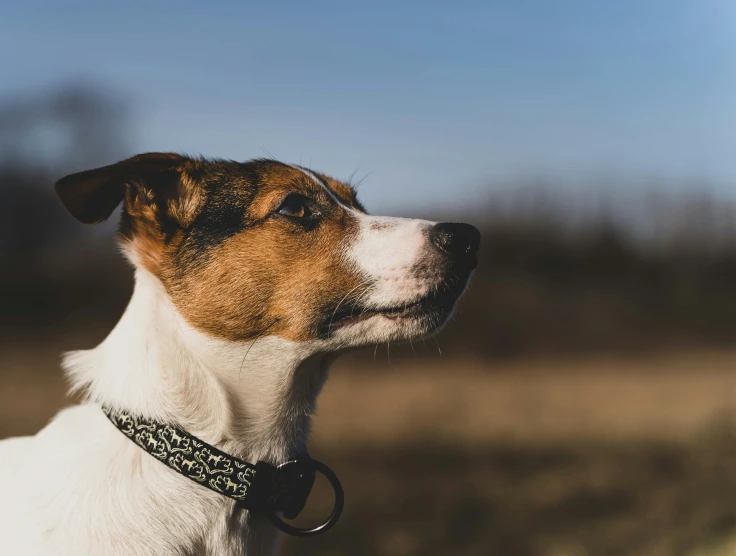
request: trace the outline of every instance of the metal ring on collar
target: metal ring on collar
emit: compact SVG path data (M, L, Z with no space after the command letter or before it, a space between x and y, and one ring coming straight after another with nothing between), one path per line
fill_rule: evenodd
M325 464L316 460L310 459L298 459L288 461L278 466L278 471L286 467L295 465L304 466L321 473L324 477L328 479L333 490L335 499L332 511L328 518L321 524L311 528L303 528L297 527L285 522L275 510L269 509L267 514L269 519L277 528L286 533L291 535L303 537L309 537L318 535L327 531L337 522L343 510L344 504L344 494L342 486L339 480L333 471Z

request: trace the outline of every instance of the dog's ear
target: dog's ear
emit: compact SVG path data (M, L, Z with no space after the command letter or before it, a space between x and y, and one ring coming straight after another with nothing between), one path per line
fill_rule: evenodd
M191 206L191 200L186 197L192 194L191 183L183 184L183 180L189 182L183 175L185 165L193 160L180 155L169 153L147 153L135 156L112 165L72 174L63 178L56 183L55 188L57 193L68 212L78 220L87 224L97 224L107 219L118 205L125 199L127 209L132 213L153 213L162 216L162 212L169 213L173 217L186 218L179 205Z

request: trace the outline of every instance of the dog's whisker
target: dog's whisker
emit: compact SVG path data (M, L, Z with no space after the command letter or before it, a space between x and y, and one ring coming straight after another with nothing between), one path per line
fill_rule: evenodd
M238 376L238 382L239 384L242 373L242 370L247 357L250 351L257 341L263 337L279 320L275 320L249 344L240 366Z
M361 292L360 296L354 301L351 307L351 311L350 315L351 319L354 315L354 311L355 309L362 300L363 302L363 296L368 292L370 285L367 281L366 286L366 287L363 292ZM361 312L361 316L365 313L366 309L364 307Z
M369 177L374 173L372 172L368 172L368 173L356 182L351 184L356 190L360 188L361 186L367 179Z
M266 149L265 146L261 146L261 150L265 153L270 160L275 161L276 161L276 159L271 152Z
M346 183L352 187L355 188L353 181L354 178L360 167L356 167L351 174L345 181L345 183Z
M335 308L333 312L327 329L331 328L334 318L338 311L341 305L353 292L359 288L367 285L369 282L365 281L359 284L349 291L340 301ZM351 315L352 317L352 312Z

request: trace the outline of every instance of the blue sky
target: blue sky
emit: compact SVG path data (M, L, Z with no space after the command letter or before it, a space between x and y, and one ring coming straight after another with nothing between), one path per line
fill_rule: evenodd
M527 178L578 182L616 175L623 180L658 179L674 184L702 182L736 191L736 2L729 0L515 0L477 2L168 2L151 0L147 2L6 2L0 11L0 97L41 91L79 79L101 84L131 101L131 127L134 150L170 150L240 159L264 156L264 149L280 159L302 163L340 177L368 175L360 194L370 209L397 210L445 205L473 205L489 186Z

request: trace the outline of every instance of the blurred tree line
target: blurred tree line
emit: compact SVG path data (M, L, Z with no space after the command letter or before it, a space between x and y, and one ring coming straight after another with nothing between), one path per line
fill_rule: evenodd
M37 341L46 334L51 336L78 316L82 322L88 317L104 321L117 319L130 291L130 277L125 264L117 257L110 238L111 224L97 231L79 225L64 211L52 189L55 181L68 173L108 163L129 154L125 124L127 104L105 91L87 85L57 89L45 95L0 99L0 293L0 330L5 340L11 342L31 338Z
M479 269L456 321L438 338L443 349L457 355L487 358L606 352L648 351L727 346L736 338L736 213L732 202L697 187L672 191L661 187L635 190L593 185L579 190L529 184L500 190L489 188L484 214L456 215L479 225L483 231ZM132 154L126 129L126 104L103 91L81 86L42 96L0 102L0 331L5 342L56 334L61 327L94 325L105 331L117 320L131 291L131 272L112 244L113 223L94 230L77 224L66 214L53 193L53 182L67 173L107 163ZM408 348L392 352L392 357L411 354Z

